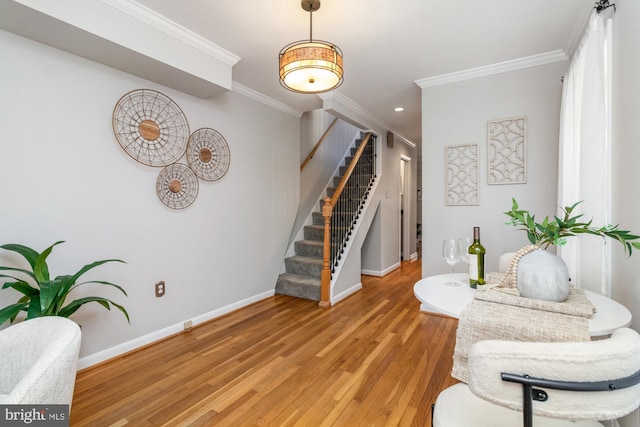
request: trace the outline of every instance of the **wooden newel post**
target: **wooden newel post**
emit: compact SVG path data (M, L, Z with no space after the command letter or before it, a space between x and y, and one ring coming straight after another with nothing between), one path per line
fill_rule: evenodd
M330 255L330 222L333 207L330 198L326 198L322 210L322 214L324 218L324 236L323 259L323 268L321 274L321 293L319 305L320 307L327 308L331 306L330 295L331 270L330 268L331 264Z

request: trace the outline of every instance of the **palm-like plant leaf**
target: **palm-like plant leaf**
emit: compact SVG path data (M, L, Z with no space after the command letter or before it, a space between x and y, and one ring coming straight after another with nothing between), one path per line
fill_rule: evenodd
M26 296L32 296L36 295L40 292L31 286L26 282L19 280L16 282L8 282L2 285L2 290L10 287L22 293ZM9 276L4 276L7 277Z
M2 324L8 320L12 322L19 313L27 308L28 304L24 302L19 302L8 306L0 310L0 324Z
M40 304L41 310L43 314L55 314L55 301L62 283L60 279L56 278L57 279L45 281L40 283Z
M622 230L617 226L606 226L598 228L592 226L592 220L582 222L583 213L572 216L575 209L581 202L577 202L570 206L563 208L564 218L554 217L554 221L550 221L546 216L541 223L535 223L535 216L524 210L520 210L517 201L512 198L512 209L504 213L511 218L510 225L514 225L525 231L530 242L540 247L545 248L553 244L563 244L563 238L584 234L596 235L604 238L608 237L621 243L627 255L631 256L633 248L640 249L640 242L632 242L640 237L627 230Z
M36 258L33 268L36 279L39 283L51 280L50 279L48 266L46 260L49 255L55 246L59 244L64 243L64 241L58 241L46 249Z
M75 283L82 275L92 269L109 262L125 262L118 259L110 259L98 261L85 265L76 273L72 275L60 275L51 281L47 260L54 247L65 241L58 241L40 253L26 246L15 244L8 244L0 246L0 248L14 252L24 257L33 270L0 266L0 271L13 272L27 274L35 283L35 287L21 278L6 274L0 274L0 278L12 279L14 281L3 283L1 289L13 288L24 295L17 302L0 310L0 325L8 320L13 322L20 311L27 311L27 319L38 317L54 315L68 317L75 312L83 305L90 302L96 302L109 310L112 304L122 312L129 322L129 316L124 307L106 298L92 296L78 299L65 306L64 304L70 292L78 286L90 283L115 287L126 296L126 291L121 286L105 281L88 281L81 283Z
M40 295L32 297L31 298L28 305L27 312L27 319L30 319L43 316L42 315L42 313L40 301Z
M28 270L18 268L6 267L2 267L4 266L0 267L0 271L9 271L20 272L26 274L31 277L34 281L36 280L35 276L33 272ZM21 280L13 276L0 275L0 277L4 277L13 278L17 280Z
M14 252L18 253L26 259L32 269L34 269L36 260L40 254L36 251L30 248L23 245L15 244L7 244L0 246L0 248Z
M110 282L104 281L88 281L86 282L78 283L73 286L72 289L74 289L82 285L87 284L93 283L96 284L100 284L114 287L121 291L125 296L129 296L128 295L124 289L120 286L116 284Z
M98 266L111 262L116 262L125 263L125 262L119 259L105 259L107 260L96 261L92 263L86 265L81 269L74 275L72 277L72 281L74 282L81 276L88 271Z
M68 294L78 278L80 277L88 271L103 264L111 262L116 262L125 263L124 261L117 259L108 259L94 262L90 264L88 264L83 267L76 273L67 280L65 282L64 286L60 288L60 295Z
M58 315L64 317L68 317L75 312L83 305L90 302L97 302L108 310L110 310L110 304L111 304L120 310L126 317L128 322L130 323L130 319L126 309L122 306L108 299L99 297L85 297L73 301L66 306L61 309Z

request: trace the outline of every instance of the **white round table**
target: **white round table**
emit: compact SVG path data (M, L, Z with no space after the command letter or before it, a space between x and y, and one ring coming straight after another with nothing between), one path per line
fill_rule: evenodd
M420 311L447 315L458 319L460 314L473 300L476 290L465 284L458 286L451 286L444 284L450 280L450 273L423 278L414 285L414 294L421 303ZM623 305L611 299L599 294L585 290L586 297L596 306L596 311L588 323L591 337L609 336L615 329L630 326L632 317L630 311ZM466 278L466 274L454 274L455 281L460 281Z

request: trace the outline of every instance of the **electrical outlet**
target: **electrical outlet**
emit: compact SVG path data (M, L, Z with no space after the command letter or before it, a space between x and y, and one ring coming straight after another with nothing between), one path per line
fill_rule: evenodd
M165 282L164 281L160 281L155 284L155 293L156 297L160 297L164 296L166 288Z
M185 331L189 331L192 327L192 325L193 325L191 320L189 320L184 322L184 329Z

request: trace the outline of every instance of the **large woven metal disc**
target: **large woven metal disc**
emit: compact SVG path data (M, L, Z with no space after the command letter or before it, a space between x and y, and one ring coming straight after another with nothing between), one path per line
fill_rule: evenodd
M177 104L168 97L159 92L148 89L139 89L127 93L117 102L113 112L113 129L118 142L126 153L137 161L148 166L161 167L177 162L184 154L190 132L186 117Z

